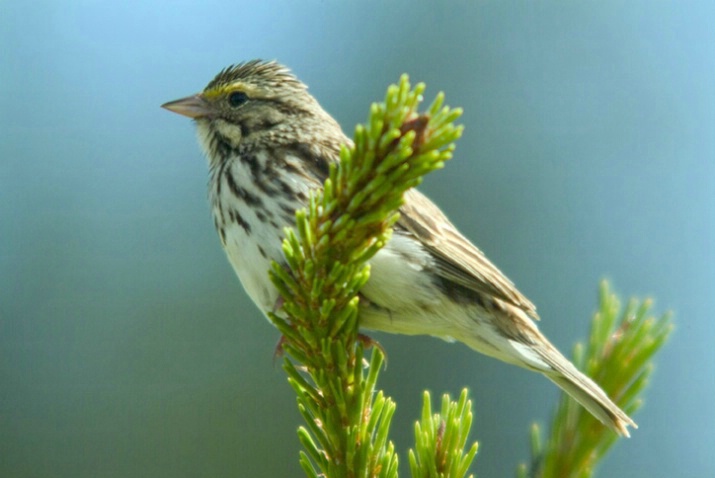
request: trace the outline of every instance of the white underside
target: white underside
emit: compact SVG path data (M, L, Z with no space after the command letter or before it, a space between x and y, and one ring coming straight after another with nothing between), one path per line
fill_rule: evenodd
M396 234L388 244L370 262L371 276L361 293L364 297L360 315L360 326L365 329L409 335L429 335L449 341L457 340L480 352L520 366L543 370L550 369L528 346L507 339L494 328L485 312L477 306L458 304L448 299L432 282L423 268L431 259L418 243L404 236ZM258 250L259 244L268 256L280 261L283 256L274 231L268 228L261 229L253 227L250 236L237 224L226 229L227 242L224 246L229 259L247 293L262 311L274 310L278 300L278 293L268 279L270 260L263 257ZM405 254L409 254L410 260L405 260Z
M433 259L420 243L410 236L395 233L390 241L371 261L371 278L361 292L363 298L360 317L361 328L411 335L429 335L450 341L457 340L480 352L520 366L541 370L550 369L530 347L508 339L494 327L493 317L477 305L457 303L451 300L436 287L425 270ZM278 226L259 220L252 208L244 206L238 211L243 219L251 225L248 232L240 224L224 221L225 251L246 292L262 311L273 311L278 301L278 293L268 278L271 261L284 262L280 239L284 236L282 226L293 224L273 201L264 201L263 212L272 217ZM251 172L247 165L238 161L231 163L231 173L240 187L255 195L262 194L251 181ZM211 200L215 217L221 214L218 204L236 203L236 199L225 181L220 189L221 198L217 197L218 188L211 187ZM292 187L308 194L307 185L298 184L287 174L281 178ZM513 312L522 315L529 327L537 327L520 309L514 308Z

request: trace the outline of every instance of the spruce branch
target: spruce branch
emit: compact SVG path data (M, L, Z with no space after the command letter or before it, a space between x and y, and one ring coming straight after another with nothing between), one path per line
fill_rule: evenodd
M590 334L586 346L578 342L574 348L573 363L602 386L604 391L630 416L641 407L643 402L642 395L651 377L654 367L652 359L667 340L673 328L669 312L657 318L649 315L652 299L631 299L623 311L618 297L610 291L608 282L602 281L599 288L600 305L592 320ZM517 473L517 477L554 477L587 478L593 476L596 465L619 438L611 432L566 394L562 393L558 407L550 427L550 433L545 445L539 426L534 424L531 431L531 462L529 466L521 465Z
M409 449L409 459L412 478L462 478L466 476L472 461L477 454L478 445L475 441L465 453L466 444L472 421L471 402L468 398L468 389L463 389L458 401L452 401L448 394L443 394L441 412L433 415L431 408L431 401L429 392L424 392L422 415L421 420L415 424L415 449Z
M384 102L372 105L367 123L356 127L353 147L342 146L339 164L332 164L323 189L310 195L308 208L296 212L296 229L286 229L283 250L287 266L272 263L270 278L281 294L280 310L267 314L282 334L282 348L287 354L283 366L297 395L298 407L306 423L297 432L304 449L299 463L308 477L397 477L397 457L387 432L396 404L376 390L376 382L384 357L378 346L373 348L366 374L363 342L358 335L359 290L369 279L368 262L389 239L405 191L419 184L424 174L442 167L451 155L463 127L453 125L462 110L444 107L441 92L423 114L417 111L425 86L421 83L412 88L405 74L398 85L389 86Z

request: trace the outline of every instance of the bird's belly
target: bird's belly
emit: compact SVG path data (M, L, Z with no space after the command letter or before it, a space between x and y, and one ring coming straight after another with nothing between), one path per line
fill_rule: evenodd
M421 310L435 306L441 301L439 292L434 285L430 274L428 270L432 260L428 252L415 240L411 237L395 233L387 245L376 254L370 262L370 279L361 292L370 301L393 312Z
M364 328L411 335L422 334L440 337L448 340L455 334L454 319L447 318L445 313L450 307L441 291L433 284L429 270L430 257L420 244L410 237L395 234L387 245L374 256L370 263L371 271L369 280L361 292L360 326ZM278 300L278 292L269 279L268 271L272 261L284 262L280 238L282 234L268 226L260 226L256 223L248 230L236 223L226 225L224 249L245 291L262 312L274 310Z
M448 318L449 302L440 289L435 285L431 268L433 259L420 243L410 236L395 233L390 241L370 262L371 270L370 279L361 291L363 298L360 314L360 325L364 328L394 333L414 335L431 335L450 340L453 335L453 321Z

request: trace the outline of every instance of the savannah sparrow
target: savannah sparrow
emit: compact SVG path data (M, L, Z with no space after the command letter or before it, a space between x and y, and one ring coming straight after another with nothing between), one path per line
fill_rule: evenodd
M198 94L162 105L165 109L195 119L199 141L208 159L210 172L209 193L215 226L227 256L249 296L262 311L273 309L279 297L267 274L271 261L284 262L281 246L284 227L294 225L296 209L306 207L309 191L322 187L331 163L338 161L340 144L352 144L341 128L291 72L279 63L254 60L225 68ZM458 339L476 351L545 375L579 402L599 420L622 435L628 435L628 426L637 426L593 381L580 372L540 333L533 320L538 319L535 307L482 253L455 228L436 205L415 189L407 192L394 233L388 244L371 261L371 278L360 293L368 300L360 313L360 327L394 333L431 335L448 340Z

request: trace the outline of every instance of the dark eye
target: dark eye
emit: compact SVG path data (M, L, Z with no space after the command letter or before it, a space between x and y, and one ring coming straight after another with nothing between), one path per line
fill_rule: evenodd
M243 104L248 100L248 96L244 92L240 91L234 91L228 96L228 100L229 104L233 107L237 107Z

